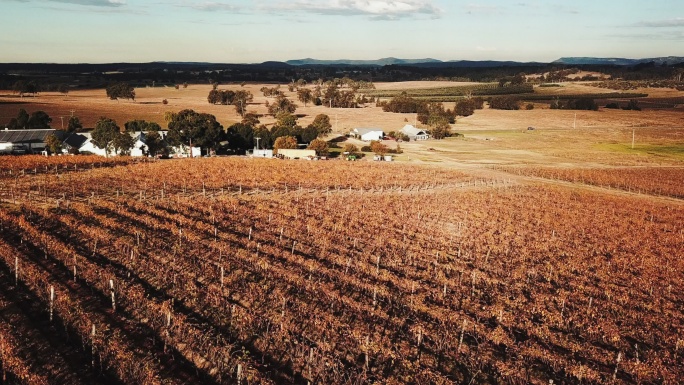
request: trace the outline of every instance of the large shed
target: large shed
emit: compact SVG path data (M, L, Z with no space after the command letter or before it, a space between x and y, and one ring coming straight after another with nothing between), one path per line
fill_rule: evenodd
M53 134L61 139L63 135L63 131L52 129L30 129L12 130L6 129L0 131L0 153L30 153L43 151L46 147L46 139L49 135Z
M351 135L364 141L382 140L384 136L384 130L377 128L354 128L351 133Z
M299 149L278 149L277 155L286 159L296 159L313 158L317 156L315 150Z

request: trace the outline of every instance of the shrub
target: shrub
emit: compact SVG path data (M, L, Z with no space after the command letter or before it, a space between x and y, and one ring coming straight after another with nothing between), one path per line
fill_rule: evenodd
M500 96L498 97L492 97L489 102L490 108L494 109L509 110L519 110L520 106L520 100L517 98L509 96Z

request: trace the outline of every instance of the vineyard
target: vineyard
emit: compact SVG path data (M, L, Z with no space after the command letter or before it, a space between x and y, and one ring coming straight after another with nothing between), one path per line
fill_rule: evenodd
M684 199L684 169L680 168L662 167L620 168L595 168L589 169L573 168L531 167L506 167L501 169L520 175L525 175L591 185L641 194L658 195Z
M122 164L102 167L20 164L1 158L0 190L0 361L3 384L246 384L678 384L684 373L683 269L684 205L536 182L499 170L486 177L435 167L357 162L298 162L240 159L194 159Z

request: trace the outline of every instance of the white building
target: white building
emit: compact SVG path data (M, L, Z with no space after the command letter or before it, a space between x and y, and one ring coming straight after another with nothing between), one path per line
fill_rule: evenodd
M425 130L419 129L415 127L412 125L405 125L400 131L404 134L408 136L411 140L415 141L420 140L425 140L429 139L429 135Z
M296 159L315 158L316 154L315 150L299 149L278 149L278 156L282 157L286 159Z
M0 153L13 153L17 154L32 153L38 153L45 150L46 146L45 142L47 137L54 134L61 139L63 132L53 129L32 129L10 130L6 128L6 129L0 131Z
M377 128L355 128L351 131L350 135L365 141L383 140L384 135L384 130Z
M269 149L254 149L252 153L252 157L257 158L273 158L273 150Z

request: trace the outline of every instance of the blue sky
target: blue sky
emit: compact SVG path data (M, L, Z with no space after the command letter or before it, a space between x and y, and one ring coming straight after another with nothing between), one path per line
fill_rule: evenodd
M0 62L104 63L109 62L190 61L230 63L255 63L270 60L286 60L310 57L320 59L376 59L384 57L484 60L551 61L563 56L626 57L684 56L684 0L591 0L560 1L550 0L477 1L473 0L229 0L204 1L172 0L0 0L3 31L0 35Z

